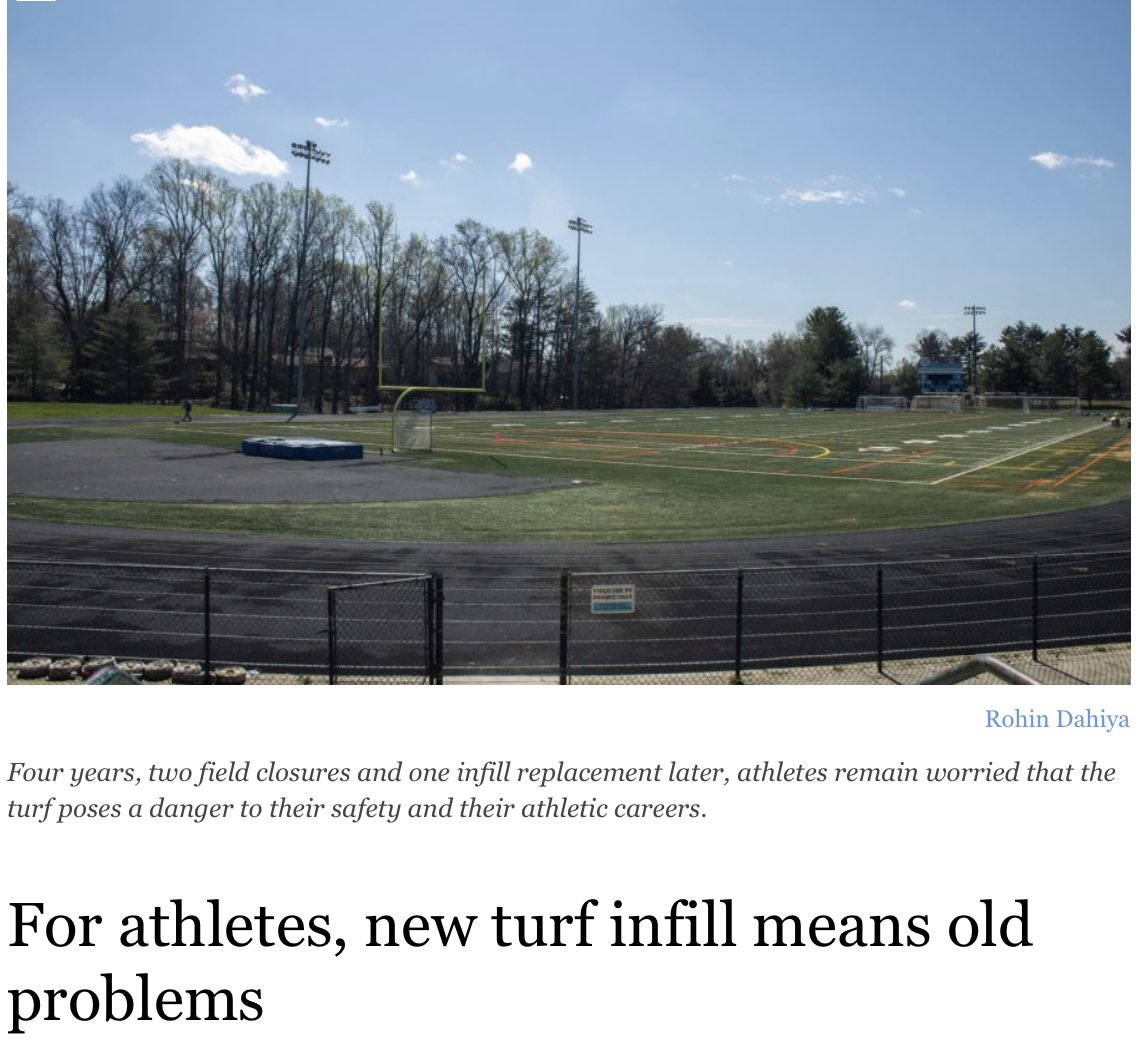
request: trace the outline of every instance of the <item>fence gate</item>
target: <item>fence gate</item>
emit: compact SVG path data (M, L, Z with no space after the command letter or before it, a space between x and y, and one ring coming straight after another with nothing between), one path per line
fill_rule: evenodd
M443 672L443 587L440 575L416 575L333 586L327 589L329 683L441 684Z
M145 675L146 680L172 678L182 682L224 681L217 671L239 665L248 682L284 684L320 681L351 683L440 683L443 666L442 614L443 586L439 576L350 572L17 561L7 563L7 631L9 663L32 657L80 660L105 657L166 665L165 675ZM194 670L171 675L174 664Z

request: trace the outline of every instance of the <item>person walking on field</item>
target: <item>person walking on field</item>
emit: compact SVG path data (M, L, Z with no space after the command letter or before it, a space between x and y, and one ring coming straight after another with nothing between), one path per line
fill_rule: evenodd
M192 421L191 410L192 412L192 401L188 398L184 398L182 402L183 416L180 420L184 422L188 422Z

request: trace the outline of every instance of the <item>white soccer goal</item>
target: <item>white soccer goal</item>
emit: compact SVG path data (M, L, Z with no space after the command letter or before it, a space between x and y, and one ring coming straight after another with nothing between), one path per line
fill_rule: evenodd
M930 411L950 413L961 413L964 408L964 398L960 395L921 394L912 397L910 406L912 411Z
M1001 410L1014 411L1028 415L1034 412L1051 412L1077 415L1081 413L1080 400L1076 397L1029 395L1014 395L986 394L976 399L980 408L986 410Z
M1022 396L997 394L984 394L976 397L976 405L982 410L1006 410L1017 411L1022 413L1027 412L1026 397Z
M395 413L393 437L395 451L432 451L432 413L416 411L399 411Z
M1026 409L1027 413L1046 411L1076 415L1081 414L1081 405L1079 397L1047 396L1026 396L1027 405Z
M858 398L856 410L889 411L901 411L910 409L907 397L901 396L871 395L864 395Z

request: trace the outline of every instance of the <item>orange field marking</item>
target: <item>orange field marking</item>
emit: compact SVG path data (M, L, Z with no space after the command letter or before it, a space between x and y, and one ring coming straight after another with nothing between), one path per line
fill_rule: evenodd
M911 463L932 454L933 450L921 450L909 455L877 459L842 468L832 469L831 473L835 475L858 471L883 465Z
M1112 454L1116 452L1130 440L1128 436L1106 450L1095 455L1087 462L1076 468L1053 484L1055 490Z

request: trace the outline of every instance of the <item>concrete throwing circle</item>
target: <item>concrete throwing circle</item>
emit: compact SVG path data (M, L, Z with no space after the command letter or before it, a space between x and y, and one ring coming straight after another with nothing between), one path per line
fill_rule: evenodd
M7 486L9 495L87 500L233 504L277 504L368 503L494 496L557 488L569 485L562 482L440 470L413 465L408 457L374 454L361 460L329 461L280 460L244 455L239 450L179 445L160 441L110 438L9 444Z

